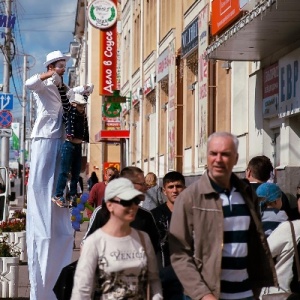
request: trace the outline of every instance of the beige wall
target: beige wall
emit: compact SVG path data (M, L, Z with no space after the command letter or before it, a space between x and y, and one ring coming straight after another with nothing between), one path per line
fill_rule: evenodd
M231 131L231 69L227 72L222 66L222 62L216 62L216 76L217 80L216 85L217 86L216 91L215 108L214 106L215 115L213 119L214 121L214 127L215 131Z
M99 31L91 26L89 26L89 41L90 45L94 45L93 47L89 47L89 56L88 77L88 81L94 83L94 89L93 93L90 97L90 102L88 106L89 125L90 133L90 139L88 155L89 170L88 171L89 175L92 171L96 172L98 177L102 179L102 144L95 141L95 135L100 131L102 127L101 116L101 109L102 99L99 95L99 67L98 67L100 63L99 58ZM96 165L99 169L95 169Z

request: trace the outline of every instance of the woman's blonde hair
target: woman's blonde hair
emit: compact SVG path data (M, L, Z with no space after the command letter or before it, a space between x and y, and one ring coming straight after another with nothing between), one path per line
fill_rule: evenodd
M145 180L146 184L149 188L155 186L157 182L157 177L153 172L149 172L145 177Z

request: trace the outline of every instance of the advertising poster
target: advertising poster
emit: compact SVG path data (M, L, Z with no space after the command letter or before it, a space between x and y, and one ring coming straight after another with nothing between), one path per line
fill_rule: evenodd
M279 82L279 78L278 63L276 63L264 69L263 70L263 115L265 118L269 118L274 117L278 115L278 102Z
M176 151L175 142L175 135L176 131L175 124L175 112L176 90L176 68L175 45L175 38L169 43L169 92L168 115L168 166L168 170L175 170L175 155Z
M205 6L198 16L199 31L198 56L199 57L198 68L199 102L198 105L199 110L198 115L199 120L198 124L199 128L198 159L198 167L204 166L207 160L206 153L207 142L208 134L208 62L205 57L206 57L206 49L208 46L208 6Z

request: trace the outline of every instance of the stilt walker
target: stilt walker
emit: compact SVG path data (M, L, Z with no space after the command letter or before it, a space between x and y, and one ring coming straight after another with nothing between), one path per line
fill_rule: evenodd
M55 205L51 200L58 177L60 162L60 151L64 136L64 128L62 122L62 115L63 111L59 89L62 87L62 77L65 71L66 61L70 58L62 54L61 51L54 51L47 55L45 64L47 72L35 75L28 79L25 84L27 88L33 91L34 96L37 106L37 118L32 133L32 150L30 168L30 175L28 184L27 205L27 243L29 276L31 288L30 295L30 300L52 300L56 299L53 288L62 268L71 262L73 242L73 230L71 225L69 209L62 209Z

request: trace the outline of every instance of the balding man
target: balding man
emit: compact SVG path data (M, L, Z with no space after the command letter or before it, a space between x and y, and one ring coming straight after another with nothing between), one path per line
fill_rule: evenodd
M194 299L210 300L225 299L253 300L257 298L263 285L268 286L277 286L277 279L273 261L264 234L260 220L258 204L250 185L240 180L232 171L238 160L238 139L232 134L225 132L216 132L209 137L207 144L207 170L200 179L182 191L176 200L173 211L170 228L169 242L171 254L171 263L184 289L185 294Z

